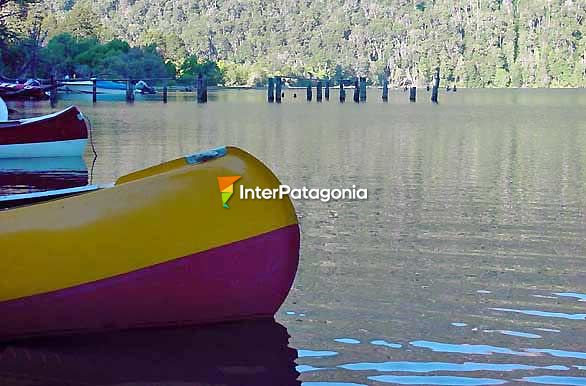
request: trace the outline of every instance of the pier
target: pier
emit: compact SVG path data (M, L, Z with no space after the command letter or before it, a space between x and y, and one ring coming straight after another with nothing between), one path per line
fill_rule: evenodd
M339 102L343 104L346 100L347 89L352 87L352 100L356 103L367 103L367 85L373 83L366 77L362 76L351 78L340 78L336 79L326 78L303 78L292 76L276 76L267 78L267 101L270 103L281 103L282 90L289 84L293 83L301 86L291 87L292 89L305 88L306 98L306 102L313 102L315 88L315 102L330 101L330 88L338 88L339 92ZM432 79L432 88L427 83L426 90L431 92L431 99L432 103L438 103L438 99L440 78L440 70L437 66ZM383 102L388 102L391 80L386 76L382 79L381 94L381 98ZM417 82L404 84L405 91L408 91L408 98L410 102L417 102ZM456 91L457 87L455 82L451 90Z

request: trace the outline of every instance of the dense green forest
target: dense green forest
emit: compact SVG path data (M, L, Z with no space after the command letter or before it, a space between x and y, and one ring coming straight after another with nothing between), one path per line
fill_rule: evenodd
M436 66L441 68L442 80L468 87L586 87L586 2L582 0L284 0L50 0L46 1L0 0L1 72L13 76L58 74L130 76L139 77L176 76L189 78L201 71L215 81L229 85L261 85L269 74L305 77L346 77L365 75L375 85L386 75L395 85L414 82L421 85L428 83Z

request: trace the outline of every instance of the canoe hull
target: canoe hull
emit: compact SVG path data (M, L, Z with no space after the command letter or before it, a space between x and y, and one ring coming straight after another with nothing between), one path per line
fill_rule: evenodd
M271 188L278 186L278 180L260 161L240 149L228 148L220 158L209 160L208 154L186 157L121 178L113 187L45 203L0 212L0 273L0 339L157 326L200 324L267 317L273 316L286 297L295 277L299 256L299 228L294 208L289 198L270 200L244 200L232 196L229 210L223 207L217 176L238 175L248 184Z
M87 143L87 139L77 139L75 140L69 140L20 144L0 145L0 158L14 158L63 157L78 157L83 156Z
M4 303L0 307L3 316L0 320L0 330L3 337L22 336L23 331L32 331L28 335L47 335L57 331L80 332L126 329L141 327L200 324L273 316L287 296L297 269L297 259L295 255L299 249L299 232L297 224L242 241L122 275L74 287Z
M0 122L0 158L25 158L48 157L78 157L83 155L88 137L88 128L83 115L76 106L72 106L62 111L38 117L10 121Z

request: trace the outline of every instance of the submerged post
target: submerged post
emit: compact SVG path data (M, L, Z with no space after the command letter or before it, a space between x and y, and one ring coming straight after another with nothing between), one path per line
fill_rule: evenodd
M344 103L346 98L346 92L344 89L344 85L342 80L340 80L339 89L339 101L342 103Z
M322 81L320 80L317 81L316 92L316 98L317 102L321 102L322 100Z
M164 80L163 87L163 103L167 103L168 97L168 89L167 80Z
M51 87L50 90L50 101L51 107L55 107L57 103L57 95L58 97L57 90L57 83L54 75L51 75L50 80Z
M97 101L97 79L93 78L95 79L92 79L92 99L93 103L96 103Z
M308 84L306 89L307 97L307 101L311 101L312 99L312 88L311 79Z
M272 78L268 78L268 102L270 103L274 102L274 78L270 77Z
M325 93L325 97L326 101L329 101L330 93L330 89L329 91L330 85L330 81L331 80L327 79L325 81L325 87L324 89Z
M355 78L354 87L354 91L353 98L354 102L359 103L360 99L359 92L360 94L360 89L359 82L358 78Z
M410 89L410 91L409 98L411 102L416 102L416 100L417 88L415 86L411 86Z
M385 102L389 101L388 100L388 81L386 77L383 79L382 90L382 100Z
M127 102L131 102L134 100L134 96L133 83L131 79L127 80L126 91L126 100Z
M207 101L207 89L205 79L202 75L203 74L198 74L197 81L196 86L197 84L197 102L200 103L206 103Z
M281 77L275 77L275 98L277 103L281 103L282 97L282 81Z
M367 97L366 88L366 77L360 77L360 90L359 94L360 102L366 102Z
M434 103L438 103L438 95L440 79L439 80L440 74L440 68L438 67L437 66L436 71L434 77L434 81L433 83L431 101Z

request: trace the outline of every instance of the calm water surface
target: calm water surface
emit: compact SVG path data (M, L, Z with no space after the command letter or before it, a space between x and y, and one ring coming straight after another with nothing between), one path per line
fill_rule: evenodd
M409 103L404 92L392 92L388 105L380 102L379 90L370 90L368 104L338 103L336 92L329 103L305 103L301 89L296 100L288 90L282 105L268 104L263 91L222 91L210 94L210 102L200 106L190 100L171 100L166 106L158 101L118 102L75 100L92 122L95 147L99 155L92 170L92 154L85 157L91 183L107 183L123 174L196 151L225 144L243 147L267 163L283 182L292 186L343 187L355 184L369 189L369 201L328 202L295 201L302 229L301 264L293 290L277 316L278 323L264 327L269 334L285 327L297 355L277 355L286 349L286 339L275 339L275 346L255 355L256 342L265 341L255 326L254 340L238 341L242 335L227 331L222 340L234 337L232 352L247 360L239 368L254 369L263 364L281 375L257 371L258 378L208 378L222 384L334 386L402 384L449 385L543 384L586 385L586 92L582 90L468 90L440 94L440 105L430 105L428 93L420 91L418 103ZM36 113L51 111L46 102L28 105ZM224 356L215 352L212 363L222 363ZM59 109L72 101L61 100Z

